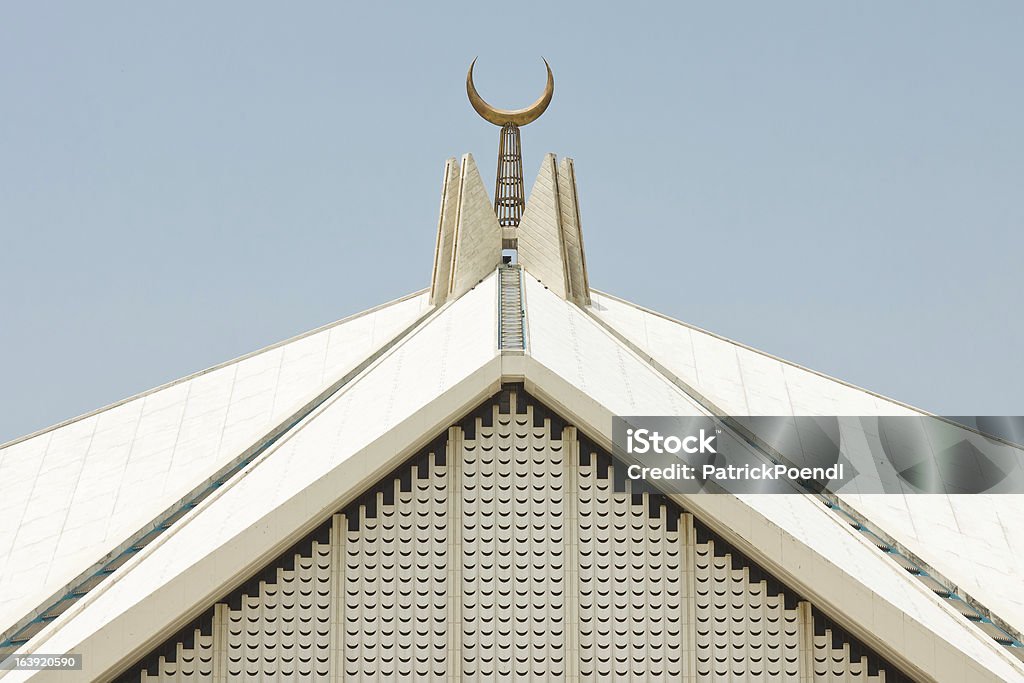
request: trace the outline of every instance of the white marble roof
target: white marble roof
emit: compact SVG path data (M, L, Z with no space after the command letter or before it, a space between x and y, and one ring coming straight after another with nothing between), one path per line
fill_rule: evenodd
M925 414L913 408L605 294L593 292L591 312L725 413L733 415L917 415ZM1024 523L1024 495L909 495L887 494L883 495L843 495L843 501L960 588L1019 630L1024 632Z
M111 638L129 650L142 645L182 613L225 590L226 584L250 571L255 558L271 556L310 522L330 513L339 500L378 475L381 454L399 452L451 422L500 384L503 359L496 350L496 278L493 274L460 298L437 310L377 357L220 489L37 636L28 646L35 652L85 651L94 676L112 667ZM676 382L691 384L728 411L778 414L785 399L793 414L805 413L820 391L822 407L815 414L870 414L907 408L821 376L688 327L598 293L589 312L563 300L526 273L523 279L527 345L524 368L529 382L550 383L550 391L599 408L588 415L704 414L707 410ZM867 613L852 617L870 625L878 614L898 614L900 635L922 628L974 664L1006 680L1019 680L1020 669L1005 652L813 498L805 496L707 496L690 507L713 516L715 507L750 524L767 524L811 554L822 571L843 572L845 586L869 598ZM160 481L179 461L177 455L193 392L162 394L207 376L199 375L121 405L142 402L116 424L130 424L133 437L98 441L100 418L112 408L0 450L0 473L11 453L40 463L30 478L51 472L49 453L77 447L68 467L112 459L107 471L123 470L102 518L103 538L117 544L109 517L120 507L117 499L146 484L166 492L160 504L175 500ZM204 410L195 414L197 435L204 424L218 435L211 445L222 460L274 426L260 420L287 420L289 409L276 410L277 385L295 385L289 401L302 403L305 384L317 391L348 371L324 364L332 345L330 334L315 350L293 351L296 364L305 357L312 366L289 382L260 353L221 369L254 361L252 376L262 377L271 394L232 447L220 445L235 403L220 406L221 417L203 421ZM377 337L347 362L352 369L387 337L418 320L427 308L422 294L376 312L374 316L395 307L392 332ZM63 680L47 672L10 672L4 680ZM88 510L71 485L60 527L73 511ZM134 462L136 450L160 475L150 480ZM609 436L610 417L580 426ZM122 538L138 529L139 514L121 532ZM772 378L782 377L791 394L780 394ZM630 341L628 345L594 319L595 315ZM279 347L278 367L283 367L290 343ZM649 355L676 377L671 379L650 362ZM260 393L249 389L244 400L258 402ZM19 510L37 504L31 494ZM186 489L197 481L182 477ZM754 533L740 524L736 533Z
M6 630L118 547L219 470L263 442L269 433L420 317L428 308L426 292L409 296L153 390L0 447L0 518L6 520L0 528L0 631Z
M55 652L81 651L83 642L111 624L115 634L123 634L125 620L138 619L130 629L131 637L142 637L197 601L209 590L224 590L219 584L296 531L312 518L333 512L331 506L365 471L362 463L356 471L347 462L352 455L373 446L424 407L458 386L496 357L496 278L493 274L462 297L439 310L324 403L193 512L153 542L119 572L117 581L103 582L62 617L60 627L41 633L39 646ZM84 656L86 666L98 667L96 671L82 670L80 677L104 671L102 658ZM47 676L46 672L15 671L8 674L11 681ZM483 377L484 388L498 386L499 368L492 362L493 377ZM215 554L220 548L230 546L246 548L244 553ZM419 424L402 431L421 437ZM390 450L391 443L384 443L379 450Z

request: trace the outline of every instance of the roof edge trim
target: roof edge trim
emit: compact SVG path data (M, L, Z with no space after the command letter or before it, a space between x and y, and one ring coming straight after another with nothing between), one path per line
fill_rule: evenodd
M708 335L725 342L804 371L892 403L926 416L942 418L938 416L911 405L813 369L774 355L724 336L689 323L685 322L600 290L592 288L592 291L603 297L610 299L648 314L655 316L697 332ZM588 313L607 328L612 329L610 324L603 320L595 313L588 309ZM642 355L649 357L648 353L641 351Z
M173 380L98 408L0 444L0 451L9 447L112 409L132 401L196 378L304 338L379 311L392 305L404 302L428 292L430 288L424 288L411 293L283 340Z

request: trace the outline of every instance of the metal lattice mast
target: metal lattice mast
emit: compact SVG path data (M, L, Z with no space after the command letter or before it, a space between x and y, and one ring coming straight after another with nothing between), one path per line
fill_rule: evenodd
M467 94L474 109L486 120L501 127L494 201L495 214L501 227L518 228L525 206L520 135L519 128L537 119L546 109L553 95L554 79L549 64L544 60L547 76L547 80L543 94L529 107L515 110L498 109L489 104L479 95L473 82L474 59L467 74ZM514 247L515 241L512 237L505 246Z
M507 123L501 128L494 200L494 209L501 227L518 227L522 216L525 204L520 134L518 125Z

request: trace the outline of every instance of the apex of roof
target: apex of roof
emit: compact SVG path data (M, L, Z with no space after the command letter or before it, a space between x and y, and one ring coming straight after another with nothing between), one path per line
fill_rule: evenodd
M565 158L557 162L554 154L545 155L518 228L500 228L472 156L466 153L458 165L453 157L445 165L433 267L430 301L436 305L461 294L501 263L503 246L516 251L521 265L559 296L581 305L590 304L590 293L583 244L573 159Z

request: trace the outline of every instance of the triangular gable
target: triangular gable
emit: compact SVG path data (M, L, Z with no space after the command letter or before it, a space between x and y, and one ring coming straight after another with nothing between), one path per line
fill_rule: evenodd
M425 314L429 306L425 291L376 308L126 400L0 448L0 516L10 522L0 526L0 632L11 632L11 626L48 607L106 558L114 557L189 493L272 438L281 425Z
M587 310L675 376L694 393L726 415L922 415L922 411L764 353L605 294L593 292L593 305ZM1024 631L1024 527L1019 522L1024 505L1024 495L906 495L842 495L852 512L881 529L887 536L971 598L994 611L1019 633Z
M202 615L123 671L116 682L189 680L326 678L332 675L370 680L549 679L744 680L797 681L830 673L838 679L910 683L901 672L680 507L655 490L622 476L625 465L513 382L465 416L286 551L210 605Z

